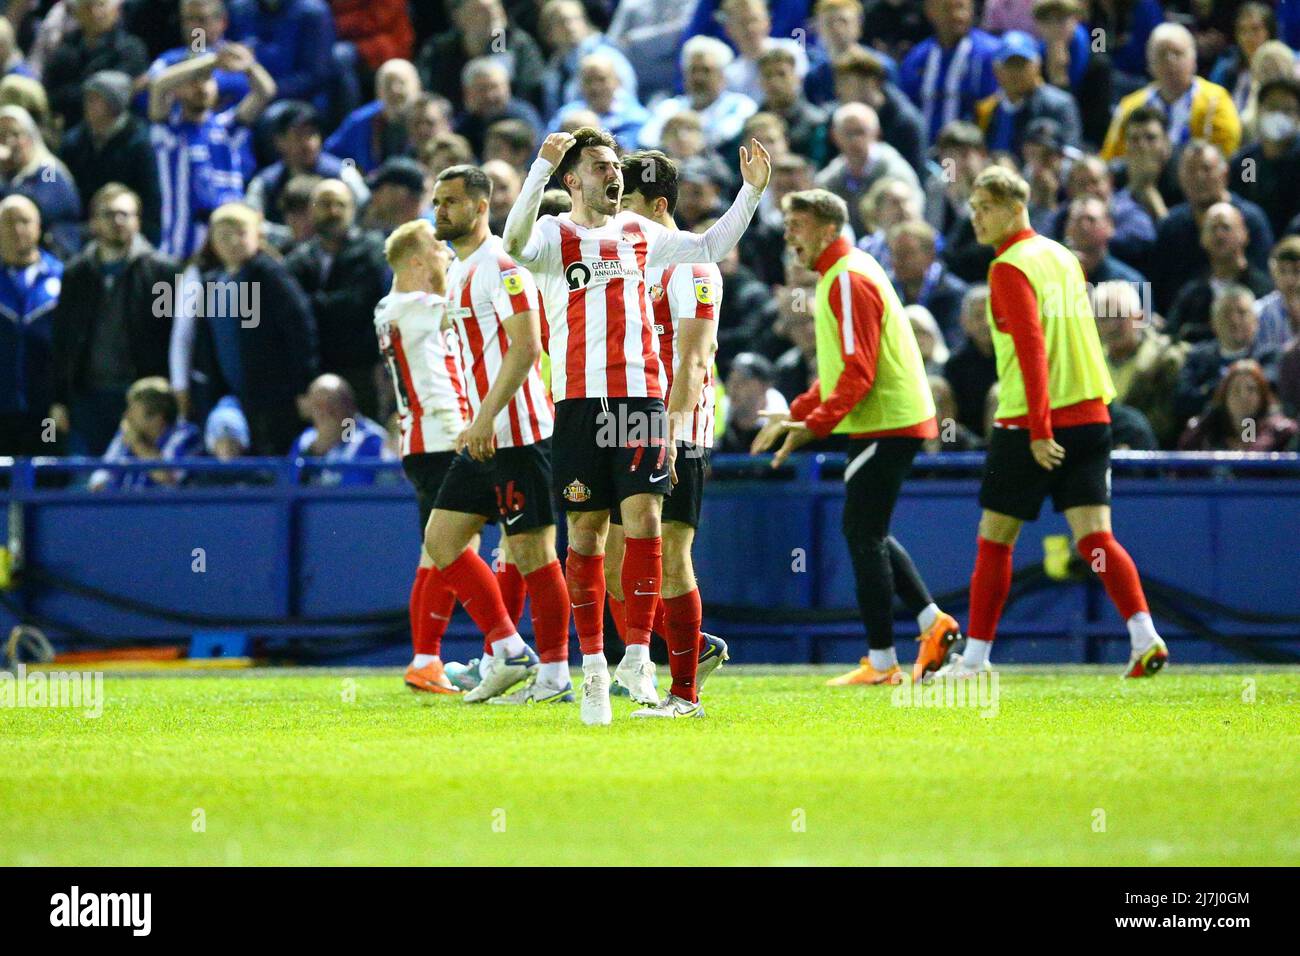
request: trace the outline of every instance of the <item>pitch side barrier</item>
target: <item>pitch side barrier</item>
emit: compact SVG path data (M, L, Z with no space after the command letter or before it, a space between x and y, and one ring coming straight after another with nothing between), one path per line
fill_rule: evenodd
M347 476L367 483L330 486L313 483L340 468L312 460L248 459L225 463L202 458L173 463L184 479L177 487L89 492L84 481L97 468L116 474L155 471L154 462L106 466L97 459L0 459L0 496L5 503L7 547L0 556L0 623L5 633L19 620L43 629L60 649L159 643L187 646L195 653L249 653L296 661L400 661L407 641L406 600L418 542L415 500L396 463L348 464ZM1117 452L1114 463L1114 527L1143 572L1149 600L1163 631L1180 643L1179 661L1300 661L1300 455L1296 454ZM863 644L841 530L843 454L805 454L775 473L764 458L716 455L694 555L706 607L706 628L736 639L740 661L801 663L855 659ZM1122 662L1127 646L1126 631L1085 563L1074 554L1064 521L1047 504L1041 521L1026 526L1016 548L1014 593L999 633L1000 661ZM920 455L896 509L894 526L945 607L964 617L979 509L976 497L983 454ZM448 657L472 656L476 641L468 620L458 614L446 644ZM487 529L482 552L491 559L498 545L495 529ZM900 636L911 629L900 609Z

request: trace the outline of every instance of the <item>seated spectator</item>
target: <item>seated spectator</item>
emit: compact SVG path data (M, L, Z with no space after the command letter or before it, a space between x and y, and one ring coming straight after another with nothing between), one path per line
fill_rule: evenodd
M932 317L943 342L950 346L960 345L964 337L961 327L962 303L969 285L950 273L937 256L937 237L932 226L923 221L906 221L891 227L888 238L890 261L889 276L903 304L923 306Z
M169 310L160 316L156 306L159 286L170 289L181 266L175 259L159 254L141 234L140 199L123 184L111 183L101 188L90 203L92 242L67 264L53 318L53 405L50 413L62 432L70 432L69 447L74 454L103 455L122 417L126 392L133 381L167 374L171 323Z
M1280 41L1273 40L1264 42L1251 59L1251 88L1245 110L1242 114L1243 143L1259 139L1259 127L1260 113L1258 95L1263 86L1277 80L1294 78L1296 74L1296 51Z
M544 115L553 116L563 105L577 100L581 94L579 79L581 64L590 54L601 53L614 71L623 93L633 101L639 99L636 72L618 47L607 40L603 34L592 25L582 4L576 0L546 0L539 15L538 37L551 52L542 76L541 106Z
M417 63L425 89L436 93L453 103L461 103L465 97L462 82L465 69L471 61L490 56L498 57L503 61L514 89L519 97L534 104L540 103L542 78L545 67L545 60L535 40L523 25L510 21L501 0L451 0L446 6L450 14L451 28L433 36L421 49Z
M532 128L522 120L506 119L493 124L486 134L483 158L484 163L496 160L503 161L522 174L526 174L527 169L537 152L537 142Z
M928 378L936 410L936 417L939 427L939 434L934 438L923 440L922 451L928 453L977 450L983 447L983 442L975 432L957 420L957 405L952 387L947 380L940 375L931 373Z
M1239 114L1244 113L1249 104L1252 90L1252 60L1257 50L1269 40L1277 40L1278 27L1275 13L1269 4L1251 0L1238 7L1234 25L1234 44L1216 59L1208 75L1209 79L1230 91Z
M970 220L968 202L975 177L989 162L980 129L970 122L957 121L944 129L935 145L938 161L945 174L930 177L926 187L925 218L943 238L943 259L954 274L968 283L984 283L993 257L992 249L977 242Z
M1214 339L1194 345L1189 352L1179 378L1175 400L1175 412L1181 422L1202 413L1229 366L1240 359L1249 358L1258 362L1268 376L1276 375L1278 357L1277 349L1262 349L1258 347L1258 320L1254 308L1254 295L1244 286L1228 285L1220 291L1213 304L1212 319Z
M1110 254L1109 245L1114 234L1114 226L1108 206L1100 199L1088 195L1069 202L1065 231L1065 243L1078 259L1088 282L1093 285L1115 281L1123 282L1138 288L1147 281L1141 274Z
M64 163L49 152L33 119L22 107L4 105L0 110L0 195L22 195L32 200L41 211L42 221L48 232L48 242L60 255L67 256L79 250L82 240L82 206L76 183Z
M1108 407L1111 419L1112 441L1115 450L1152 451L1158 449L1158 440L1150 423L1140 411L1118 400L1113 400Z
M1267 452L1289 450L1300 431L1300 425L1281 414L1277 407L1269 381L1258 363L1250 359L1242 359L1231 363L1215 386L1212 400L1204 412L1191 421L1179 441L1180 451L1207 451Z
M808 98L813 104L824 105L836 100L848 101L837 93L836 84L840 60L855 50L866 50L862 45L864 37L864 6L861 0L819 0L813 6L814 17L812 24L819 44L826 55L810 65L803 84ZM919 36L926 36L924 29ZM919 10L916 19L920 21ZM873 33L873 40L879 38Z
M1273 235L1266 216L1258 206L1230 192L1227 187L1228 167L1224 156L1212 144L1194 140L1184 148L1179 161L1179 177L1187 201L1173 209L1157 228L1157 237L1147 273L1152 282L1157 311L1167 312L1188 278L1208 271L1209 259L1200 241L1205 218L1210 208L1219 203L1229 202L1241 212L1249 235L1245 258L1256 268L1266 268L1268 253L1273 244Z
M436 178L439 173L450 166L476 162L475 155L469 141L458 134L452 133L437 137L427 145L418 158L419 164L424 168L431 180Z
M729 154L734 153L741 144L748 144L753 138L762 143L774 160L791 152L787 136L787 127L785 121L775 113L760 111L749 117L743 126L741 135L736 142L726 147L724 151Z
M12 22L6 17L0 17L0 65L0 76L7 76L13 74L28 77L32 77L32 72L25 60L23 52L18 46Z
M504 232L504 224L510 210L519 197L522 188L523 178L515 167L501 160L493 160L489 159L482 164L481 168L488 176L492 183L492 192L489 204L489 214L490 228L493 234L500 235Z
M1082 142L1082 127L1077 106L1072 95L1044 81L1041 72L1041 57L1038 42L1027 33L1012 30L1003 37L994 58L994 70L998 83L998 91L976 104L976 122L984 133L986 144L991 151L1004 151L1022 159L1025 132L1032 121L1044 118L1055 120L1060 127L1061 137L1066 144L1077 147Z
M920 190L919 180L912 168L892 146L880 141L879 123L874 109L862 103L849 103L837 107L832 120L832 140L840 154L813 178L815 185L828 190L844 199L850 212L850 226L856 236L865 230L859 212L859 202L875 182L886 177L900 179Z
M914 304L905 306L905 311L917 342L927 374L940 374L950 355L939 325L931 312L924 305Z
M709 146L704 135L702 118L697 113L688 110L674 116L664 125L662 150L680 165L688 160L696 158L709 165L717 179L735 185L734 173L718 152ZM782 157L773 154L773 167ZM764 199L769 194L765 190ZM763 208L763 199L759 208Z
M661 95L670 95L676 88L678 77L677 53L685 36L684 31L693 13L693 5L675 0L620 0L614 10L605 38L624 53L637 75L640 96L647 101Z
M352 112L325 142L326 152L354 162L365 173L369 173L390 156L405 155L408 146L406 124L408 112L420 90L420 80L415 67L408 60L389 60L380 67L375 76L376 99Z
M1168 134L1168 122L1163 111L1141 105L1130 113L1122 132L1126 146L1124 158L1113 160L1110 167L1118 197L1130 199L1143 208L1158 227L1172 209L1186 201L1179 181L1178 164L1174 158L1174 149Z
M728 182L720 179L711 165L698 159L693 159L679 165L678 170L679 197L673 217L681 228L694 231L701 220L716 218L726 211L727 204L723 198Z
M257 455L281 455L288 451L298 431L297 401L316 373L317 355L314 322L308 300L284 265L260 248L261 214L241 203L229 203L214 211L211 218L211 248L216 265L203 273L204 307L194 330L191 364L193 403L201 416L225 395L236 395L249 423L252 452Z
M785 269L784 222L780 205L783 197L789 193L811 188L813 184L813 171L809 162L797 153L774 159L771 181L760 202L753 221L740 242L740 258L752 268L760 279L770 285L777 284L783 280Z
M961 323L966 341L955 350L943 369L943 375L952 386L957 405L959 421L974 432L985 434L985 401L991 386L997 382L997 369L987 311L988 287L982 284L967 289L961 316Z
M1257 298L1273 290L1269 275L1248 262L1245 251L1248 240L1244 218L1239 210L1230 203L1222 202L1210 207L1205 216L1201 228L1200 245L1209 260L1209 269L1203 276L1185 284L1177 296L1167 317L1167 327L1171 334L1187 342L1203 341L1211 337L1210 312L1217 290L1233 284L1245 286Z
M131 80L125 73L103 71L94 75L85 83L83 121L64 136L60 146L60 155L76 183L82 208L89 209L91 198L108 183L119 183L131 189L140 199L140 230L151 243L159 242L161 225L161 197L156 158L147 124L128 110Z
M487 130L499 120L510 118L520 119L528 123L540 140L544 125L535 107L512 94L510 78L505 66L494 58L482 57L466 64L462 81L464 93L462 111L455 121L455 131L466 137L476 155L482 152Z
M122 0L66 0L77 27L65 35L46 63L41 74L53 112L64 117L64 128L70 128L81 121L83 103L82 90L85 82L95 73L105 70L117 70L134 78L146 72L149 60L145 44L126 30L122 22Z
M263 213L267 221L278 224L285 222L280 209L280 198L288 183L297 176L305 175L342 180L349 188L357 205L363 205L369 199L369 190L355 164L323 150L319 115L309 103L288 101L275 113L273 143L279 159L255 175L249 184L244 201L253 208Z
M148 114L163 198L161 252L179 258L188 258L202 245L210 213L219 206L242 199L248 174L242 150L250 127L277 93L276 83L242 43L226 43L219 53L206 53L177 63L150 79ZM217 67L249 76L250 92L236 108L214 113L218 93L212 70Z
M1259 337L1261 346L1284 350L1300 336L1300 236L1285 236L1274 248L1269 260L1269 273L1275 289L1257 301L1256 306L1260 326Z
M926 136L924 119L915 105L891 80L889 67L881 56L860 47L855 47L834 60L834 93L839 104L862 102L876 110L883 140L894 146L919 176L925 169Z
M372 195L363 218L364 228L376 231L386 236L402 224L425 215L428 211L429 183L431 179L423 166L407 158L397 157L386 161L367 180Z
M1300 211L1300 81L1289 77L1269 82L1260 92L1259 138L1248 142L1231 160L1231 187L1234 192L1264 209L1276 236L1287 232Z
M761 54L757 61L758 83L761 92L760 109L780 117L785 125L787 142L792 150L806 157L817 167L824 163L828 152L827 129L828 115L825 110L813 105L804 95L798 71L799 58L785 46L773 46Z
M1072 95L1080 111L1083 141L1089 149L1098 149L1103 142L1109 125L1112 102L1112 64L1109 56L1092 42L1092 32L1081 21L1086 12L1086 5L1076 0L1034 0L1032 7L1033 30L1042 41L1042 71L1045 80L1057 89Z
M362 412L373 417L379 414L378 382L380 357L373 324L374 308L387 291L391 280L379 235L362 230L356 223L356 210L351 191L339 180L325 178L315 188L311 197L312 237L295 249L284 264L309 300L316 328L321 371L336 374L348 383Z
M650 115L633 93L623 86L616 62L604 49L585 55L580 64L577 83L580 96L567 102L555 113L551 126L552 130L558 129L565 118L577 110L591 110L598 118L599 127L609 130L624 150L635 149L642 128ZM555 0L567 3L571 0Z
M181 0L179 7L180 45L166 50L150 64L147 75L149 81L165 69L194 55L195 37L203 37L202 50L215 53L224 45L229 24L229 16L225 0ZM250 91L249 81L244 73L217 68L213 74L218 86L216 110L221 111L237 105Z
M1062 204L1063 187L1070 169L1083 156L1078 150L1065 142L1059 123L1049 118L1040 118L1033 121L1026 129L1022 146L1024 157L1022 173L1031 188L1028 204L1031 226L1040 233L1045 233L1050 227ZM1008 153L994 151L994 162L1016 168L1016 159Z
M1046 227L1046 234L1059 241L1064 239L1073 201L1085 197L1095 197L1105 205L1111 226L1111 235L1108 241L1108 251L1136 272L1141 272L1148 260L1156 235L1155 224L1146 210L1128 194L1114 194L1111 173L1106 164L1097 156L1088 155L1071 163L1066 178L1067 201L1061 205Z
M419 93L409 107L405 125L408 133L407 154L418 159L426 145L434 141L440 136L452 133L454 112L451 103L445 98L437 94ZM531 126L528 133L532 135Z
M338 95L338 77L343 73L334 56L335 33L331 13L324 0L280 0L274 4L259 0L229 0L230 24L227 38L256 51L256 59L274 81L274 87L282 98L308 101L334 122L357 104L355 100L345 104ZM233 69L228 63L219 63L220 68Z
M165 377L154 376L141 379L132 384L126 394L125 409L118 429L102 458L105 463L144 461L172 462L198 454L202 447L202 438L196 426L180 418L177 399ZM88 488L94 492L110 488L125 489L178 485L184 478L184 473L174 469L160 468L152 471L114 471L103 469L92 472Z
M778 293L778 317L772 329L783 343L792 344L777 356L774 366L774 385L786 399L792 401L807 390L817 378L816 335L812 309L807 304L814 301L815 291L814 287L781 287Z
M48 100L43 87L37 79L12 73L0 81L0 106L19 106L26 110L35 122L43 137L47 143L57 141L62 126L56 124L51 114Z
M900 179L884 178L876 182L859 203L859 214L863 222L864 231L857 244L859 248L873 256L887 272L892 268L888 240L889 231L900 223L910 221L923 221L923 201L921 195L911 185Z
M640 144L648 149L660 146L665 124L679 113L690 110L700 115L703 134L707 146L714 148L737 138L745 120L757 110L756 104L749 96L726 89L725 69L735 56L726 44L711 37L694 36L683 45L681 55L685 94L661 101L653 110L641 133Z
M264 228L273 245L282 255L286 255L313 235L314 227L310 209L311 198L316 186L325 178L314 174L301 174L291 178L281 192L277 205L283 226L264 221Z
M204 446L208 454L220 461L225 462L248 456L250 446L249 427L237 399L233 396L224 396L209 413L204 426Z
M728 89L745 95L757 103L765 94L760 81L760 61L765 52L780 49L793 57L797 84L801 87L808 70L808 56L803 45L793 36L773 36L772 31L772 20L766 0L722 0L721 11L724 18L723 28L727 38L738 54L727 66L725 72Z
M41 224L39 208L24 195L12 195L0 201L0 293L0 306L6 317L0 324L0 456L49 454L55 434L44 433L44 421L53 399L52 360L53 312L60 293L63 262L40 248Z
M392 460L386 448L386 433L382 426L359 411L349 384L337 375L323 374L313 381L307 391L306 404L311 424L296 440L290 454L293 458L319 458L333 466L351 463ZM347 486L373 484L375 472L367 468L328 467L313 475L312 483L327 486Z
M995 93L996 83L991 63L1000 45L998 39L974 26L974 4L969 0L923 0L924 15L934 28L934 36L915 45L901 62L899 85L924 114L928 141L934 141L944 126L953 121L974 119L975 103Z
M1169 336L1158 331L1145 311L1137 288L1128 283L1108 281L1095 285L1092 291L1092 303L1097 326L1118 401L1142 413L1154 433L1158 447L1171 448L1177 439L1182 422L1174 407L1176 387L1190 345L1172 341Z
M788 412L789 406L785 397L774 387L775 373L771 362L760 354L745 352L736 356L732 362L725 384L723 408L719 417L724 421L724 430L716 446L719 452L749 453L752 442L767 421L763 412Z
M1182 145L1192 139L1203 139L1214 145L1223 156L1232 156L1240 145L1242 135L1240 118L1229 93L1220 86L1197 76L1197 59L1194 39L1187 27L1174 23L1162 23L1153 30L1147 42L1147 67L1154 81L1141 89L1122 98L1114 114L1100 155L1107 161L1123 157L1126 151L1125 126L1131 112L1142 106L1155 108L1167 116L1169 138L1176 145Z

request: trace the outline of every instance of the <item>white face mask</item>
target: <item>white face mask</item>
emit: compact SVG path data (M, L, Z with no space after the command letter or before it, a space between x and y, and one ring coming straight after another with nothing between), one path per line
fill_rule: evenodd
M1297 122L1291 115L1277 111L1269 111L1261 114L1258 123L1259 134L1262 139L1276 142L1289 139L1297 133Z

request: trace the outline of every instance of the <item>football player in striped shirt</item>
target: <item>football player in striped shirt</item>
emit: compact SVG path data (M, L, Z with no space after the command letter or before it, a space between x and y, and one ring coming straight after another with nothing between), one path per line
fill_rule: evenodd
M649 659L649 636L638 636L635 644L626 632L621 581L623 531L618 507L611 508L611 526L606 545L606 589L613 619L627 650L613 677L615 689L624 688L633 700L650 705L632 716L678 716L699 712L698 691L705 678L728 658L727 647L721 639L701 633L702 607L691 556L694 535L699 523L704 482L714 430L713 358L717 348L717 311L721 305L722 277L715 263L646 266L646 281L661 367L667 383L669 435L675 449L669 492L662 509L663 572L662 592L655 619L655 630L666 637L673 685L662 703L653 684L654 666ZM624 191L622 207L673 231L678 188L677 164L658 150L633 153L623 158Z
M447 249L434 238L433 226L422 219L400 226L388 239L384 250L394 276L392 291L377 304L374 318L382 359L393 383L401 427L401 452L404 471L415 488L420 511L422 539L444 478L454 458L455 443L470 415L455 339L445 329ZM428 549L423 549L408 603L415 655L405 674L405 683L414 690L435 693L458 693L446 674L440 656L441 640L455 608L455 593L436 570Z
M426 533L427 549L485 635L485 655L479 666L480 681L464 698L468 704L484 700L515 704L575 701L568 666L569 596L555 546L555 519L550 490L550 456L553 410L540 378L541 336L536 285L531 276L503 252L501 241L488 230L492 180L479 167L457 164L438 175L432 203L437 237L450 244L456 255L447 273L447 314L456 334L473 421L456 439L457 454L442 485ZM487 521L497 520L531 599L533 629L540 658L520 639L492 573L468 545ZM536 679L514 694L500 696L536 671Z
M535 275L547 315L552 393L556 403L552 485L566 502L569 546L565 573L583 658L582 720L589 724L608 724L612 718L609 700L610 677L603 651L604 551L611 507L620 506L626 545L621 573L627 632L635 643L650 632L661 591L661 496L667 492L674 448L668 441L659 358L646 291L645 270L648 266L717 261L735 246L750 221L771 175L770 157L759 143L739 148L743 185L732 207L703 235L671 230L620 207L624 178L614 138L606 131L587 127L547 136L505 225L505 251ZM567 215L536 218L542 195L553 173L572 197L573 209Z

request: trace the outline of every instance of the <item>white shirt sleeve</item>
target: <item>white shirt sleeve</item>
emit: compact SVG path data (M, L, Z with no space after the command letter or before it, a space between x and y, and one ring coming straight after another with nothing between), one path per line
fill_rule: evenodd
M503 241L506 252L519 264L531 269L555 268L558 264L558 245L548 241L543 225L536 221L543 194L554 168L549 162L538 157L531 165L518 198L510 211L503 232Z
M747 183L742 187L732 205L722 217L703 234L665 230L648 251L647 264L665 266L678 263L718 262L734 248L748 227L763 193Z

